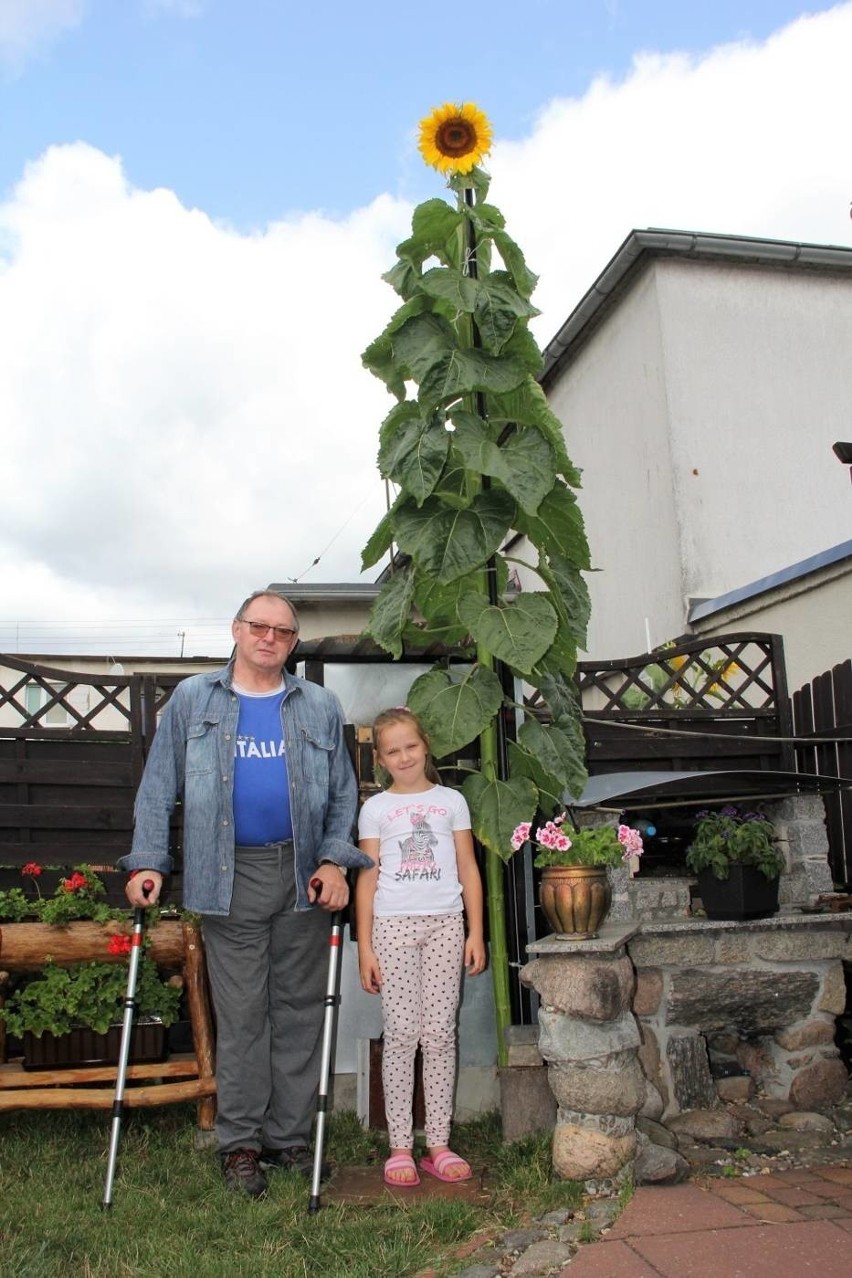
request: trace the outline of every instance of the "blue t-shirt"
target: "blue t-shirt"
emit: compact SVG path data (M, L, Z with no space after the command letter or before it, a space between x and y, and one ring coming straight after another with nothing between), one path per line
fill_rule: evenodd
M258 846L293 838L286 757L281 718L281 706L285 693L283 688L275 693L258 696L238 692L240 706L236 738L233 806L236 844L246 846Z

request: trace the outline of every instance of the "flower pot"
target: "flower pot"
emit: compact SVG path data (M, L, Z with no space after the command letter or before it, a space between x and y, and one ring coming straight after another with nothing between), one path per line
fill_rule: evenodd
M728 880L719 880L708 870L699 871L698 882L701 901L707 917L711 919L739 921L769 917L778 911L779 876L769 879L753 866L731 863Z
M39 1037L27 1030L23 1035L23 1069L29 1070L117 1064L120 1050L122 1025L112 1025L105 1034L83 1027L77 1027L60 1036L45 1030ZM129 1061L135 1063L163 1060L165 1054L166 1031L161 1021L136 1022L132 1030Z
M611 904L611 888L605 866L547 866L542 871L539 889L539 901L546 918L555 934L575 939L592 939L606 917Z

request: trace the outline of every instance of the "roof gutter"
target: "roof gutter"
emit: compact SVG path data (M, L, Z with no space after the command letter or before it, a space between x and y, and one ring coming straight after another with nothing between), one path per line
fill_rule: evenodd
M802 266L817 269L836 269L852 271L852 248L717 234L709 234L660 229L632 231L544 350L544 366L540 380L545 389L580 336L591 332L607 308L651 258L657 256L679 256L720 261L748 261L755 264L778 266Z

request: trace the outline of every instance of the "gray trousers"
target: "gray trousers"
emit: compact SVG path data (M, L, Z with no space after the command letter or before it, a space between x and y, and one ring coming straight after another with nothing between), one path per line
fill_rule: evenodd
M220 1152L308 1144L318 1088L330 928L330 913L319 908L295 913L294 853L291 843L262 848L237 849L234 888L230 913L225 917L204 915L202 928L216 1023L217 1134Z

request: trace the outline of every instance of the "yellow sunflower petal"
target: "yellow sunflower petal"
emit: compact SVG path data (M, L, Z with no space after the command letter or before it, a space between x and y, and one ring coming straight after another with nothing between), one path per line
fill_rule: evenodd
M426 163L443 173L468 173L490 151L492 142L492 128L487 116L472 103L457 104L445 103L420 121L419 148Z

